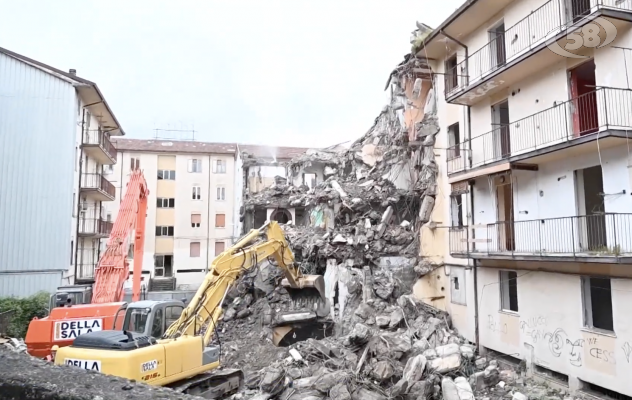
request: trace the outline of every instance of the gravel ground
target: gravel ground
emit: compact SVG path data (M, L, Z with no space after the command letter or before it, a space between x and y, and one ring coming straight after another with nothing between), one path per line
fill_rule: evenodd
M163 388L155 387L80 369L62 366L55 366L44 361L33 358L28 355L0 349L0 400L136 400L159 399L170 400L174 399L188 400L201 399L200 397L185 395Z

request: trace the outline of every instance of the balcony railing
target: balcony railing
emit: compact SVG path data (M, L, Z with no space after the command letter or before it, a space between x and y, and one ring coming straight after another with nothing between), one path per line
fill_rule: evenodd
M98 247L93 242L93 247L85 246L79 246L78 250L77 259L76 272L75 270L77 280L89 280L94 279L95 275L95 270L98 263Z
M111 197L115 197L115 186L99 173L84 173L81 182L82 184L81 189L93 189L102 191L106 193Z
M511 257L520 256L589 257L632 257L632 214L612 213L520 221L488 223L486 228L476 230L476 237L472 239L469 227L450 228L450 253L457 255L488 254L498 256L506 255Z
M104 220L100 218L79 218L79 234L88 235L109 236L112 230L113 224L112 222Z
M83 145L97 145L101 147L108 155L111 159L116 160L117 154L117 150L111 142L108 135L103 132L99 130L88 130L83 133Z
M612 9L632 11L632 0L572 0L572 16L567 17L565 4L563 0L551 0L546 3L509 28L496 32L490 32L491 39L488 43L452 68L446 72L449 79L446 79L445 92L446 98L454 95L469 86L485 80L487 76L564 31L583 16L588 15L600 9Z
M545 110L502 126L451 147L447 150L447 168L448 174L498 161L514 156L565 142L606 129L632 129L632 89L600 88L567 101L559 103ZM468 163L467 157L472 158Z

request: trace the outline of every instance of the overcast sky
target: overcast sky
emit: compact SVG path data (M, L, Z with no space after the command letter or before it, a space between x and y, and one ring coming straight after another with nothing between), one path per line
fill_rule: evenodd
M0 46L64 70L77 69L79 75L98 84L129 137L150 138L156 135L154 129L194 129L196 140L303 146L326 146L357 138L366 132L387 100L384 88L390 72L410 49L409 39L416 20L435 27L459 6L464 0L283 0L106 0L0 0Z

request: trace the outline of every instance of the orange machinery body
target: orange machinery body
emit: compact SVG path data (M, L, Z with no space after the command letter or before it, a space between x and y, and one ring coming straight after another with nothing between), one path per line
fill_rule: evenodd
M39 319L35 318L30 322L25 341L28 353L32 356L39 358L44 358L50 354L52 345L57 345L61 347L70 345L76 336L84 333L101 330L115 330L114 321L118 311L126 306L126 302L113 302L115 303L77 305L70 307L58 307L53 309L49 316ZM123 313L119 319L117 325L122 324Z
M91 304L54 308L46 318L31 320L25 340L28 354L37 357L48 357L52 345L69 346L77 335L93 330L100 324L100 330L114 330L113 322L117 312L123 304L124 290L124 283L129 277L129 266L127 260L129 246L128 239L134 230L134 259L132 301L140 300L142 264L144 249L145 224L149 191L143 173L137 169L131 172L129 181L104 252L101 255L95 271L94 292Z

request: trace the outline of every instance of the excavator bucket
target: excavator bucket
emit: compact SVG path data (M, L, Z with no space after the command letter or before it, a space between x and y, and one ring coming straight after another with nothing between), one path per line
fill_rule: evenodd
M324 317L328 315L330 311L330 305L325 294L325 282L322 275L303 275L298 280L297 285L293 285L286 279L281 280L282 285L287 291L290 296L295 307L305 309L316 312L319 317Z

